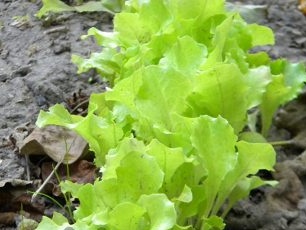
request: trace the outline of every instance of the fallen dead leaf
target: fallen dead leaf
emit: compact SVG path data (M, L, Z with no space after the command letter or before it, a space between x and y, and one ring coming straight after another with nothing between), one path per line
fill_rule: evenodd
M306 14L306 0L299 0L299 4L298 8L305 16Z
M88 153L88 145L86 141L81 137L72 131L62 127L56 126L48 126L43 128L35 128L33 132L29 136L25 138L22 144L19 148L21 153L25 155L41 155L46 154L55 161L58 162L64 161L62 162L70 164L78 160L82 156Z
M68 166L66 165L61 165L58 169L56 173L58 178L62 181L64 180L68 180L81 184L89 183L93 183L97 176L97 172L96 168L92 162L89 162L85 160L79 160ZM54 168L54 164L50 162L44 162L42 165L42 179L44 180L50 175ZM58 197L61 193L59 186L59 182L55 176L54 176L50 179L49 183L51 186L52 194ZM68 177L67 174L67 166L69 171Z
M17 215L16 213L12 212L0 212L0 228L1 226L2 225L7 226L14 225L15 223L15 218Z
M31 202L31 194L27 193L28 188L13 187L8 183L6 186L0 189L0 230L2 225L6 226L15 225L18 219L22 212L22 216L26 216L39 222L44 214L45 209L45 205L42 200L38 200L35 202Z

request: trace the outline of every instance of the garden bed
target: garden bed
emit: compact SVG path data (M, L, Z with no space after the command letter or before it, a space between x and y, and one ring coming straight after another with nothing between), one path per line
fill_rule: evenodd
M77 53L87 56L89 51L99 49L92 40L80 41L80 35L85 34L90 27L94 26L103 30L111 30L112 24L110 15L97 13L91 14L84 14L68 13L57 16L51 15L49 19L41 21L33 16L41 5L32 1L22 0L0 2L0 99L0 136L1 140L0 159L0 227L14 227L19 223L21 218L19 214L22 209L31 218L39 220L42 214L50 214L55 207L44 199L35 204L29 202L29 194L25 195L27 190L32 189L26 174L27 167L30 163L18 152L18 143L31 132L40 109L45 109L56 103L63 103L67 105L93 92L99 92L104 90L104 85L94 71L80 76L76 75L76 68L70 61L71 54ZM240 202L235 206L226 219L227 229L234 230L244 229L251 230L306 229L306 199L305 195L306 177L306 141L306 93L303 93L298 99L281 108L275 119L269 140L275 141L299 137L298 144L276 147L278 162L273 173L262 172L262 177L275 178L281 182L275 188L265 187L254 190L247 199ZM260 1L249 1L253 4L265 5L263 17L258 19L258 23L270 26L276 34L276 46L266 48L270 55L274 58L284 57L292 61L305 62L306 52L306 18L298 9L298 2L290 0ZM30 181L40 179L41 159L34 156L31 165Z

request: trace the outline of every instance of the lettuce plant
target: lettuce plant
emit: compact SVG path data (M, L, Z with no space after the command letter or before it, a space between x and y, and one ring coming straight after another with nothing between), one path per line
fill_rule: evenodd
M224 229L223 218L237 201L248 196L250 190L266 184L275 184L275 182L261 180L256 174L260 169L272 170L275 162L275 151L269 143L260 143L237 138L248 127L253 127L248 118L251 109L259 108L262 120L262 133L267 134L274 113L278 106L294 98L300 91L306 78L304 67L300 64L292 64L284 60L270 60L268 54L261 52L250 52L253 47L274 44L273 32L269 28L254 24L248 24L236 13L225 11L223 0L129 0L121 12L114 16L114 32L103 32L91 27L87 36L94 36L103 49L100 53L94 53L87 59L74 55L72 59L78 65L80 74L94 67L101 76L109 81L110 88L105 92L91 95L87 116L83 117L69 114L62 105L55 105L47 112L41 111L37 122L37 126L60 125L73 130L82 136L89 144L90 148L95 154L95 162L104 175L92 184L74 184L68 181L62 183L62 192L69 192L81 202L74 213L75 223L69 223L61 214L55 214L51 220L45 216L37 229L65 229L69 227L76 229L147 230L186 229Z
M59 0L42 0L43 6L39 11L36 16L39 18L41 18L51 12L56 13L73 11L80 12L93 12L102 11L106 12L111 13L119 12L123 8L125 0L109 0L91 1L83 2L83 0L77 0L75 6L70 6L64 3L63 1Z

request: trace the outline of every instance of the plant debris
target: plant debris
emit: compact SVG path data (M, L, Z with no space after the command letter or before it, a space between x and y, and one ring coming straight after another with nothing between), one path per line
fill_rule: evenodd
M74 132L62 127L54 126L48 126L44 128L35 128L33 132L26 138L24 139L23 143L20 147L20 152L25 155L42 155L46 154L55 161L58 162L62 161L65 163L70 164L76 161L88 153L88 145L86 141Z

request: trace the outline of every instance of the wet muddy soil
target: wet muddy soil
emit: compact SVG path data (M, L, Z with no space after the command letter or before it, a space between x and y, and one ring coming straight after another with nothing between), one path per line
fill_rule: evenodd
M39 220L42 214L47 214L52 212L45 200L30 204L29 196L23 194L31 187L32 180L39 178L42 169L37 168L41 159L29 159L34 162L29 163L25 157L21 155L15 145L31 132L40 109L45 109L56 103L63 103L67 105L73 100L88 95L92 92L102 91L105 86L97 76L94 71L80 76L76 74L76 67L70 62L71 54L88 55L90 51L99 49L92 40L81 41L80 35L85 34L88 29L93 26L103 30L111 30L112 25L111 16L107 14L81 14L67 13L56 16L52 15L46 20L42 21L37 19L34 15L41 6L40 1L20 0L2 0L0 4L0 229L16 228L20 220L20 212L23 211L30 218ZM271 140L281 140L295 138L299 140L298 145L293 145L277 147L278 156L278 162L273 173L262 172L263 176L279 180L279 184L275 188L265 187L254 190L247 199L238 203L226 218L227 230L279 230L283 229L298 230L306 229L306 91L298 99L281 108L275 119L275 125L271 133ZM298 9L298 0L253 0L248 3L263 6L258 22L269 26L274 30L276 37L276 46L265 48L273 58L285 57L292 61L306 62L306 18ZM82 167L91 168L87 163L81 162ZM31 173L27 176L27 168L30 163ZM242 2L247 5L247 0Z

